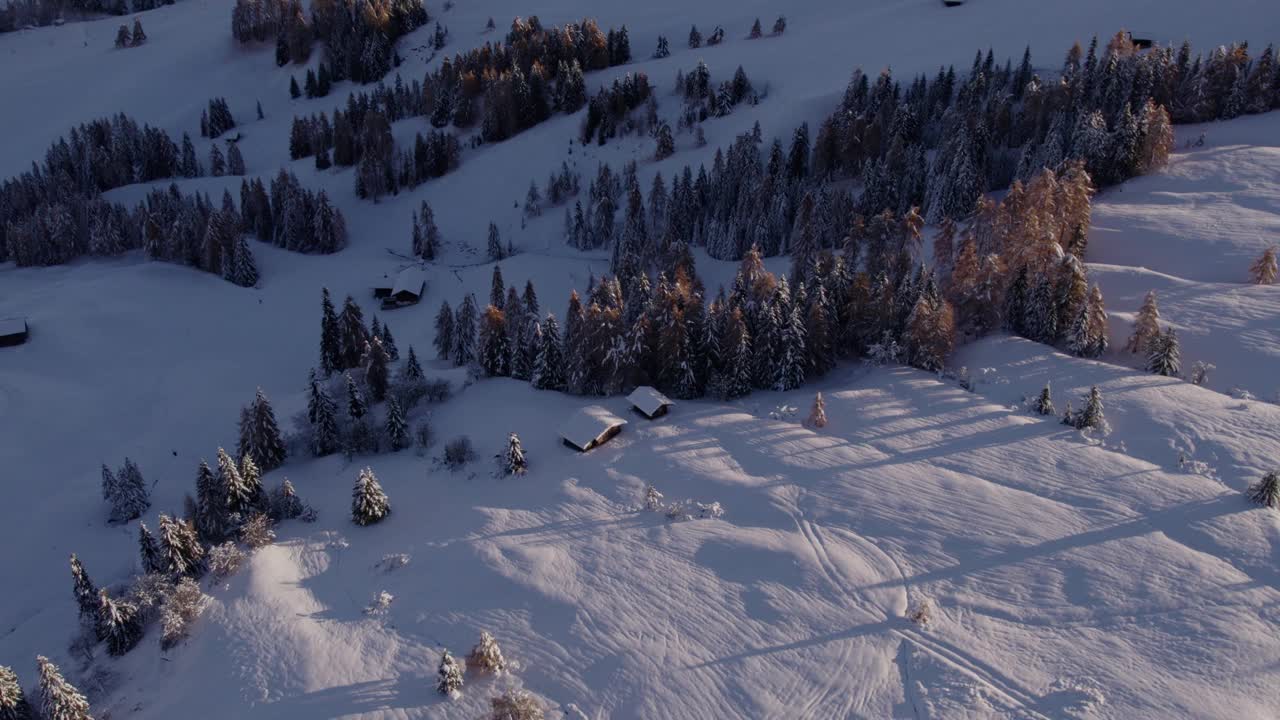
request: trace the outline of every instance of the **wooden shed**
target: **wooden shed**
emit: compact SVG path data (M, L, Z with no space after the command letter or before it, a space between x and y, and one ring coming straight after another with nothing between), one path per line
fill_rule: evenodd
M559 434L565 444L580 451L585 452L601 445L618 434L628 422L600 406L594 405L582 408L573 414L560 429Z
M421 267L411 266L401 270L393 275L386 276L383 281L374 287L374 297L382 300L382 306L385 310L418 303L425 293L425 272Z
M636 411L648 419L653 419L665 415L674 403L662 393L649 386L642 386L635 389L627 398Z
M8 318L0 319L0 346L13 346L22 344L27 341L29 334L29 328L25 318L14 317Z

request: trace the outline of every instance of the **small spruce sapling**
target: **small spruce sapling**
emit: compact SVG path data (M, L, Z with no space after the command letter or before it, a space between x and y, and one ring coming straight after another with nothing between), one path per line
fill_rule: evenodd
M815 396L810 413L805 423L805 427L820 429L826 426L827 422L827 418L825 412L825 402L820 391Z
M1056 414L1056 411L1052 401L1050 382L1046 382L1046 384L1034 403L1033 407L1036 413L1043 416L1052 416Z
M483 673L501 674L507 666L501 650L496 640L492 634L482 630L479 642L473 648L466 658L466 666Z
M357 525L366 526L377 523L384 519L391 512L388 498L378 482L371 468L366 467L359 473L353 490L352 511L352 519Z
M446 648L443 652L438 668L438 675L437 690L440 694L454 698L459 697L464 683L463 678L463 670Z
M503 471L505 475L524 475L528 469L527 457L517 434L513 432L509 434L507 447L500 457Z
M1249 499L1256 503L1272 509L1280 509L1280 472L1272 471L1264 476L1260 481L1250 487L1248 493Z
M1251 281L1255 284L1270 285L1276 282L1280 264L1277 259L1277 252L1280 246L1271 246L1266 249L1263 254L1250 268Z

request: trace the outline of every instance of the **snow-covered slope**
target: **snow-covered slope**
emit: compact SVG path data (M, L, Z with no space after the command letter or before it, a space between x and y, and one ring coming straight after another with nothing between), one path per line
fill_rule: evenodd
M584 401L505 381L479 381L433 411L442 438L470 434L482 459L469 473L448 474L412 452L361 459L292 460L266 480L288 476L321 513L317 525L292 524L223 589L189 642L162 654L154 637L111 667L115 686L87 686L102 717L475 717L497 685L519 684L592 717L1275 717L1280 650L1280 515L1247 505L1238 491L1280 460L1280 410L1125 368L1118 353L1103 363L1075 360L1020 339L992 338L961 350L953 364L994 369L972 394L917 371L843 369L801 393L755 395L736 405L691 401L656 423L636 421L601 451L579 456L559 444L553 429ZM29 686L36 652L65 661L75 615L65 557L76 551L100 584L126 580L134 563L136 527L105 527L97 467L132 457L155 484L152 513L179 509L199 459L233 443L236 412L263 386L283 419L302 408L305 373L316 361L320 287L367 302L369 284L396 265L385 248L406 249L411 210L430 200L448 245L422 305L388 314L400 345L427 356L435 306L487 288L491 266L473 263L491 218L527 252L503 265L509 286L533 279L545 306L560 314L569 290L606 271L607 260L564 248L557 213L522 228L513 203L564 159L580 170L651 154L651 142L628 139L607 148L569 147L579 119L559 117L505 143L467 152L458 172L376 205L354 198L351 171L315 172L310 161L287 161L289 120L345 102L348 83L324 100L288 100L289 68L276 68L271 48L241 49L229 36L229 0L187 0L142 15L150 43L124 52L111 49L115 19L0 36L0 177L22 171L73 124L119 110L172 132L194 134L207 99L224 95L241 122L248 173L269 176L286 166L344 208L352 245L336 257L297 256L255 243L263 286L245 291L206 274L131 257L48 268L0 267L0 314L31 317L32 342L0 351L1 556L0 664L14 665ZM1278 11L1259 1L1028 3L976 0L952 10L933 0L800 4L475 0L441 15L457 52L485 41L483 21L537 13L546 23L595 16L605 26L627 24L640 59L666 34L674 55L589 76L592 86L628 71L646 71L661 91L702 56L718 78L740 65L771 93L759 107L708 123L709 146L696 150L684 135L672 160L641 164L642 179L702 160L758 119L769 137L830 112L852 68L892 66L900 76L968 62L977 47L1016 57L1030 43L1038 68L1056 68L1069 43L1125 26L1163 40L1264 45L1280 24ZM1179 130L1179 142L1207 133L1205 147L1178 153L1169 169L1104 193L1095 204L1089 268L1106 293L1117 347L1145 291L1157 289L1164 318L1178 328L1186 360L1215 362L1214 391L1239 386L1267 399L1280 387L1280 289L1239 285L1249 262L1280 232L1275 114ZM483 628L494 632L519 668L509 679L473 681L455 704L433 693L438 650L467 651ZM1098 383L1115 431L1102 446L1010 406L1049 380L1060 405ZM390 520L361 529L347 521L350 486L362 465L372 464L394 504ZM647 482L671 497L723 502L725 518L676 523L637 510ZM489 460L511 430L523 437L533 470L519 481L491 477ZM814 389L825 392L831 425L817 432L766 415L781 402L805 408ZM690 24L726 27L726 45L693 51L682 46ZM424 30L402 41L405 79L422 74ZM745 42L752 18L768 22L785 11L787 35ZM697 258L709 288L729 279L732 266ZM928 598L936 609L928 627L903 620L904 610ZM204 178L180 183L216 197L239 178ZM362 614L376 590L396 596L385 618ZM1211 467L1214 478L1178 470L1178 450ZM387 553L409 553L409 565L387 574L373 566ZM126 187L111 197L136 200L149 188ZM396 127L399 138L423 127L419 117Z

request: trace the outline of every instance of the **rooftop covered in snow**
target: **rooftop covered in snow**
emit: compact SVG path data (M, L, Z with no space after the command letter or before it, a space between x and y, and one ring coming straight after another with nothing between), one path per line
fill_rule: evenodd
M642 386L635 389L626 399L642 414L651 419L659 416L665 413L667 408L674 404L670 399L654 388L649 386Z
M559 432L564 442L577 449L585 452L605 442L618 433L627 422L601 406L593 405L579 409L562 425Z

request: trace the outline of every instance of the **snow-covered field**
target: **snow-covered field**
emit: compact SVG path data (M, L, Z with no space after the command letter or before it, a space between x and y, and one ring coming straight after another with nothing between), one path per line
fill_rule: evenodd
M1206 388L1144 373L1121 351L1088 362L1018 338L991 337L958 350L951 365L969 367L976 392L916 370L845 367L793 394L757 393L736 404L687 401L653 424L635 418L619 438L585 456L560 445L553 428L586 401L507 380L480 380L431 410L441 439L471 435L481 460L455 474L410 451L367 458L292 459L265 480L288 476L319 512L318 523L281 525L280 538L225 584L188 642L162 653L154 636L121 660L99 659L115 682L88 684L66 646L76 626L66 556L75 551L100 585L127 580L135 563L136 525L106 526L98 468L131 457L155 483L151 513L179 511L199 460L235 443L236 412L262 386L284 422L304 406L306 370L317 363L320 287L371 306L368 289L408 247L410 215L424 197L431 202L447 244L422 305L387 313L400 347L427 357L438 303L487 293L491 265L476 264L490 218L525 251L502 265L508 286L533 279L544 307L561 314L569 291L607 272L608 258L565 248L557 211L523 229L513 203L564 159L586 174L599 162L649 157L652 143L631 138L606 148L568 148L579 118L556 118L504 143L466 152L458 172L377 204L355 199L351 174L287 160L289 120L345 102L348 83L323 100L292 101L272 48L242 49L229 36L229 0L183 0L143 15L150 43L124 52L111 49L115 19L0 35L0 178L22 171L73 124L120 110L177 134L196 131L207 99L224 95L241 121L247 172L268 177L285 165L343 207L352 244L335 257L301 256L254 244L264 281L250 291L186 268L129 257L49 268L0 267L0 316L28 315L32 341L0 352L0 578L0 658L31 687L36 653L53 657L91 697L99 718L477 717L498 688L518 684L590 718L1174 717L1273 718L1280 714L1280 515L1248 504L1240 491L1280 461L1280 348L1280 288L1243 285L1249 263L1280 234L1280 114L1178 129L1179 150L1166 170L1102 192L1094 204L1089 264L1107 299L1113 348L1121 347L1145 291L1158 291L1163 320L1179 330L1185 365L1200 359L1218 366ZM706 149L680 135L673 159L641 163L641 180L701 161L759 119L766 137L819 121L834 106L852 69L891 66L900 77L968 63L978 46L1015 58L1030 43L1037 68L1056 69L1069 43L1128 27L1165 41L1188 37L1200 48L1243 39L1260 48L1280 30L1280 10L1251 0L1048 4L979 0L951 10L932 0L799 4L473 0L441 15L457 52L484 42L484 20L534 14L551 24L593 15L604 27L628 24L635 56L646 59L659 33L670 37L673 55L587 76L592 87L630 70L648 72L664 99L676 72L704 57L718 80L740 65L771 93L760 106L709 122ZM456 702L433 691L439 650L466 653L483 629L494 632L517 670L499 680L471 679ZM1098 384L1114 432L1097 442L1020 406L1049 380L1059 407ZM351 483L367 463L391 496L392 517L366 529L348 520ZM650 482L669 498L722 502L724 518L672 523L639 507ZM490 459L513 430L524 440L532 470L521 479L494 478ZM805 408L820 389L832 423L820 431L767 416L780 403ZM689 24L726 27L727 44L695 51L683 47ZM426 28L401 41L406 80L422 74ZM756 15L767 25L785 11L787 34L750 43L742 38ZM697 257L709 288L731 278L734 266ZM240 178L200 178L180 185L219 196ZM396 598L383 616L362 612L380 590ZM394 552L411 556L407 566L387 573L374 565ZM924 627L903 616L926 599L935 610ZM426 372L462 383L458 371L431 363ZM125 187L110 197L135 200L150 188ZM398 138L424 127L418 117L397 125ZM1204 147L1181 148L1204 132Z

